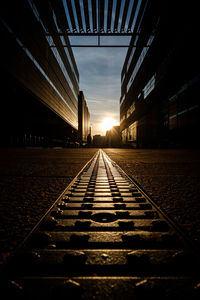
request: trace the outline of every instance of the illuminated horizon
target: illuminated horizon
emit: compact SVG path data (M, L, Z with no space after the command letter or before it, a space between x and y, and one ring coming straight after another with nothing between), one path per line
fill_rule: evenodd
M101 124L104 118L108 117L113 118L118 126L120 121L120 107L121 85L121 73L127 51L127 48L78 48L72 48L76 60L80 76L80 88L83 92L90 112L91 128L91 132L92 136L99 134L104 136L105 132L101 129Z

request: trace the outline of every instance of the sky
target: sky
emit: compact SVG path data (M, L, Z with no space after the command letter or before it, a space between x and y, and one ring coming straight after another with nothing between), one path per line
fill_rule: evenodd
M80 88L84 93L88 106L90 112L92 132L92 135L98 134L105 135L105 133L100 125L105 117L112 117L119 126L120 111L119 104L121 93L121 73L126 54L128 48L83 48L73 47L74 56L78 67L80 78ZM137 2L137 6L132 25L132 29L133 31L142 0L138 0L138 2L131 0L128 7L126 20L124 29L127 31L132 9ZM115 37L101 37L101 41L105 44L112 44L112 43L121 45L122 43L128 45L130 41L130 37L121 36ZM79 43L83 41L82 43L97 44L97 37L85 37L70 37L71 45ZM111 30L114 30L115 12L117 5L117 0L113 0L113 7L111 21ZM121 2L118 25L118 30L120 29L122 20L123 13L125 6L125 1ZM69 15L67 0L62 0L64 6L70 29L72 31L72 26ZM83 0L80 0L81 14L83 22L83 27L86 31L86 26L85 22ZM105 0L104 21L104 26L106 29L107 11L109 0ZM73 13L76 25L77 27L78 23L75 6L75 2L71 1ZM90 24L92 24L92 11L91 0L88 0L88 4Z
M121 94L121 73L128 47L118 48L93 48L89 47L85 48L78 47L74 47L73 51L79 72L80 80L79 87L84 93L86 99L90 114L92 132L92 136L97 134L106 135L101 126L101 124L105 117L111 117L116 121L116 125L119 125L120 112L119 111L119 102ZM129 44L129 37L108 37L100 42L103 44ZM70 38L72 44L83 43L80 37ZM97 42L90 37L89 44L93 44ZM89 41L84 40L84 44Z

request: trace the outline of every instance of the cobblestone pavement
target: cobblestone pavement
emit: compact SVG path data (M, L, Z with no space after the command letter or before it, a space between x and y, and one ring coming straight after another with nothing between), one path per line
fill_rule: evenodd
M56 149L26 148L24 149L0 149L0 249L1 260L5 258L26 236L61 193L98 149ZM153 197L154 201L162 208L179 224L196 240L200 241L200 203L199 199L200 191L200 155L198 150L164 150L104 149L105 152L143 187L148 194Z

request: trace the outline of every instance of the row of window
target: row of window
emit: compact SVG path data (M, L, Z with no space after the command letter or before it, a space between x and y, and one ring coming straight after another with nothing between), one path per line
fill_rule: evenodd
M133 103L128 109L126 113L122 116L120 122L122 122L132 114L135 110L135 104Z
M129 108L127 111L127 119L135 110L135 104L133 103Z
M50 36L46 36L47 41L60 67L70 86L75 98L77 99L78 91L76 93L76 88L70 78L63 62L58 51L55 47L51 47L52 45L56 45L55 44L52 37ZM47 33L47 30L44 25L41 19L38 11L33 2L33 0L28 0L29 3L36 18L41 25L45 33ZM71 59L68 48L65 47L64 49L72 70L74 74L77 81L77 86L79 81L72 62ZM56 18L54 13L53 12L53 17L55 25L58 31L59 31L59 28L57 24ZM61 41L64 46L66 44L63 36L60 36Z
M135 44L132 49L127 63L126 71L128 71L131 63L132 61L132 59L136 49L137 43L139 36L138 34L135 39L135 43L134 41Z
M122 116L120 120L121 124L126 118L126 114L122 115Z
M169 119L173 119L176 118L181 115L188 112L193 110L198 109L199 106L197 104L186 108L184 110L178 111L177 108L173 115L171 114L169 115Z
M137 121L136 121L127 128L123 130L121 134L122 136L122 143L124 144L128 142L135 142L137 139Z
M66 42L64 38L64 36L60 36L61 41L63 46L64 46L65 53L67 57L69 62L74 75L77 81L77 83L79 82L79 78L76 72L73 64L71 60L70 54L68 48L67 46L66 48Z
M65 46L64 48L65 50L66 55L70 64L72 70L77 81L78 84L79 80L79 79L74 67L73 62L72 63L71 58L68 48L66 47L66 42L64 36L60 35L60 38L63 46ZM57 23L56 17L54 12L53 11L53 16L54 22L56 26L58 32L60 32L60 29Z
M149 49L150 45L151 45L154 38L154 35L150 35L149 39L147 43L147 46L143 47L143 49L138 59L132 74L132 76L131 76L127 85L127 92L129 91L130 87L131 86L140 67Z
M147 83L143 89L143 93L144 99L148 96L155 87L155 75L153 75L149 81Z
M49 78L45 72L29 51L28 49L23 47L23 49L28 57L29 57L41 73L50 84L56 92L58 95L67 106L70 110L72 114L73 114L76 119L77 117L77 115L72 109L64 98L60 93L53 83ZM17 41L20 45L20 41L18 40Z
M58 95L62 101L63 101L70 111L71 113L71 117L68 116L68 120L70 124L73 124L73 126L77 127L78 125L77 121L74 120L77 120L77 113L72 110L72 109L56 87L50 79L46 73L31 53L24 45L18 37L17 37L15 38L17 43L22 49L25 53L31 60L40 72L45 78L49 83ZM3 24L8 31L14 35L14 33L12 30L5 21L1 20Z
M130 65L132 61L133 56L135 52L137 43L139 36L138 34L135 39L135 44L132 49L127 63L126 69L123 75L121 82L121 84L123 84L126 74L126 73L129 69Z
M74 108L70 108L71 112L73 110L76 114L77 108L77 101L74 100L77 99L78 95L78 91L76 87L70 77L66 69L62 59L56 47L50 47L55 44L53 40L52 36L50 36L46 35L46 39L54 56L56 59L63 73L63 74L67 81L70 87L72 92L75 99L71 99L70 95L69 97L70 99L74 107ZM40 24L42 26L44 33L48 33L48 32L43 23L41 19L38 11L35 5L32 0L28 0L30 6L37 20ZM68 59L68 61L75 76L76 80L76 84L78 87L78 82L79 80L75 71L69 52L67 48L64 48ZM59 31L55 15L53 12L53 17L55 25L58 31ZM65 37L61 36L60 37L61 41L63 45L63 43L62 39ZM69 106L66 101L63 101L67 104L68 108ZM44 76L44 70L43 73L41 72ZM57 92L58 94L58 90L56 88ZM63 100L63 97L60 98ZM50 82L49 77L48 80ZM50 84L52 85L52 81ZM59 92L59 96L61 96L60 94Z
M134 46L132 48L127 64L125 72L123 76L121 84L122 82L122 85L125 78L126 73L129 69L130 65L132 61L132 59L136 49L138 38L139 40L139 36L138 34L135 38L134 42ZM137 19L140 8L142 1L139 1L137 7L133 23L135 26L135 23ZM143 17L143 15L140 20L140 22L138 26L138 28L140 28L140 25L142 21ZM137 30L139 31L141 29ZM145 12L145 9L144 10Z
M68 83L75 98L76 100L77 98L78 94L75 90L74 85L73 85L71 80L67 71L60 55L56 47L51 48L52 51L62 71Z
M126 94L124 94L120 101L120 105L122 105L123 101L124 102Z
M143 89L143 91L142 89L144 99L148 96L155 87L155 75L153 75L149 81L147 83ZM121 119L121 122L125 119L129 117L135 110L135 103L133 103L128 109L126 113L126 115L125 113ZM125 98L125 93L122 99L121 104L122 104ZM141 95L141 92L138 96L138 100Z
M128 129L128 135L127 137L128 141L136 141L137 135L137 122L135 122L129 126Z

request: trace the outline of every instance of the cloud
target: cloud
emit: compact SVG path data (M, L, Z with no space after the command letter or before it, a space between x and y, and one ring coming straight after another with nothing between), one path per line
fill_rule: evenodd
M83 90L89 109L91 117L92 129L92 135L102 132L100 128L100 123L103 121L104 117L113 117L118 123L119 119L119 101L121 93L121 73L127 50L127 48L73 48L75 58L78 68L80 76L80 89Z

